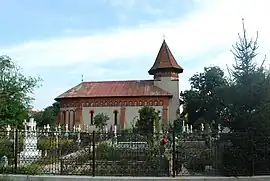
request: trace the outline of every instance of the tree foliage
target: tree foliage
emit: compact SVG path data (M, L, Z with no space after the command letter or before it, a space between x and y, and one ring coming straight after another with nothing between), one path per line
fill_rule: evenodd
M145 135L152 135L154 131L154 123L158 118L158 112L154 109L156 108L145 106L139 110L139 118L137 122L136 123L136 128L140 134Z
M28 118L28 110L31 106L30 105L33 98L30 96L33 92L36 87L38 87L41 80L40 78L31 77L27 77L23 75L20 68L7 56L0 56L0 124L3 125L3 124L20 125L23 121L23 120Z
M223 71L219 67L216 66L212 67L208 67L204 68L204 73L197 73L190 78L191 90L188 90L183 93L182 96L184 103L184 110L183 114L188 113L188 122L194 125L198 125L202 122L206 123L210 123L214 120L217 124L218 123L222 122L223 112L225 107L224 98L224 92L228 87L228 82L225 76Z
M56 119L58 115L60 112L60 106L59 102L55 102L50 106L46 107L44 110L33 114L32 116L35 120L36 121L38 126L41 127L48 124L50 125L54 125L56 123Z
M97 114L94 118L94 124L99 130L103 130L103 129L107 124L108 119L109 121L109 116L107 114L103 113L101 113Z
M223 168L226 168L230 173L246 175L252 174L252 168L258 168L261 170L270 170L270 167L266 164L254 162L253 158L263 157L269 160L270 156L265 156L261 150L265 150L265 144L268 144L268 138L270 131L270 81L269 70L266 70L263 65L265 58L258 66L256 59L258 47L258 32L255 39L249 39L243 21L243 34L239 34L239 39L232 47L232 51L235 61L231 69L228 68L229 77L225 77L223 71L218 67L209 67L205 68L203 73L198 73L190 78L191 90L186 90L182 96L184 103L184 114L188 113L188 122L197 125L202 122L211 124L217 129L217 122L229 127L233 134L237 135L230 138L231 145L224 150L223 156L223 160L231 160L225 163ZM254 150L254 145L256 145L256 150Z

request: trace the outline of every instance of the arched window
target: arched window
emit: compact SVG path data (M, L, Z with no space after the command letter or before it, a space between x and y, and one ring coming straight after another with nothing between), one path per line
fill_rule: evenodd
M137 106L137 101L135 101L134 104L134 106Z
M114 112L114 125L117 125L118 123L118 119L117 121L118 116L117 118L118 112L117 110L114 110L113 114Z
M90 124L93 125L94 123L94 111L92 109L90 112Z

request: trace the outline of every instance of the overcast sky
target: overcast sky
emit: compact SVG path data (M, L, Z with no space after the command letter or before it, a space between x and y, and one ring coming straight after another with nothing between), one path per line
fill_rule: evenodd
M259 30L259 51L258 62L262 61L262 57L270 52L270 30L269 21L270 13L269 9L270 5L270 0L142 0L37 0L0 0L1 9L0 14L0 55L7 54L24 69L24 74L34 76L40 75L43 80L43 86L35 91L35 100L33 104L35 108L43 108L51 104L54 98L68 89L80 83L82 73L85 81L110 80L152 79L147 72L153 63L163 40L163 33L171 50L179 64L184 68L184 73L180 75L180 89L184 90L189 88L188 80L194 73L203 71L203 66L218 65L224 68L226 64L231 65L234 60L230 51L231 47L237 40L237 33L241 31L241 19L245 18L246 27L250 36L254 37Z

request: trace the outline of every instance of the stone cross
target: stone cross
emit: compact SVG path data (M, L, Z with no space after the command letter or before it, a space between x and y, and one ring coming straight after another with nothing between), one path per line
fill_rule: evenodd
M86 125L86 132L89 133L89 125Z
M30 123L29 121L28 125L30 128L31 133L32 131L36 131L36 121L35 123L34 118L30 118Z
M50 125L48 123L46 127L48 133L49 131L50 133Z
M73 128L73 132L76 132L76 126L74 124Z
M221 133L221 124L218 124L218 133Z
M193 133L193 127L194 126L190 125L190 133Z
M8 125L6 129L7 131L7 136L9 137L11 129L10 125Z
M67 123L65 126L65 131L68 132L69 132L68 125Z
M117 136L117 126L115 124L114 129L114 134L116 138Z
M77 130L79 133L81 130L81 126L79 124Z
M204 125L205 124L201 123L201 131L204 132Z
M61 125L59 123L58 128L59 133L61 136Z
M186 132L189 133L189 125L187 123L186 128Z
M65 127L65 135L68 139L68 135L69 129L68 124L66 124Z
M185 127L185 124L183 120L182 123L182 132L183 134L186 130Z

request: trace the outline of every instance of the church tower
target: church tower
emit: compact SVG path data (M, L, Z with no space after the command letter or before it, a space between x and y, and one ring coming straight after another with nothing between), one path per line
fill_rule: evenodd
M171 100L169 102L169 108L167 108L169 113L169 121L174 121L177 117L177 111L179 107L179 77L178 75L183 72L183 68L180 66L178 64L171 52L165 40L163 40L163 42L153 65L149 71L148 72L149 74L154 76L154 85L172 94L173 96Z

